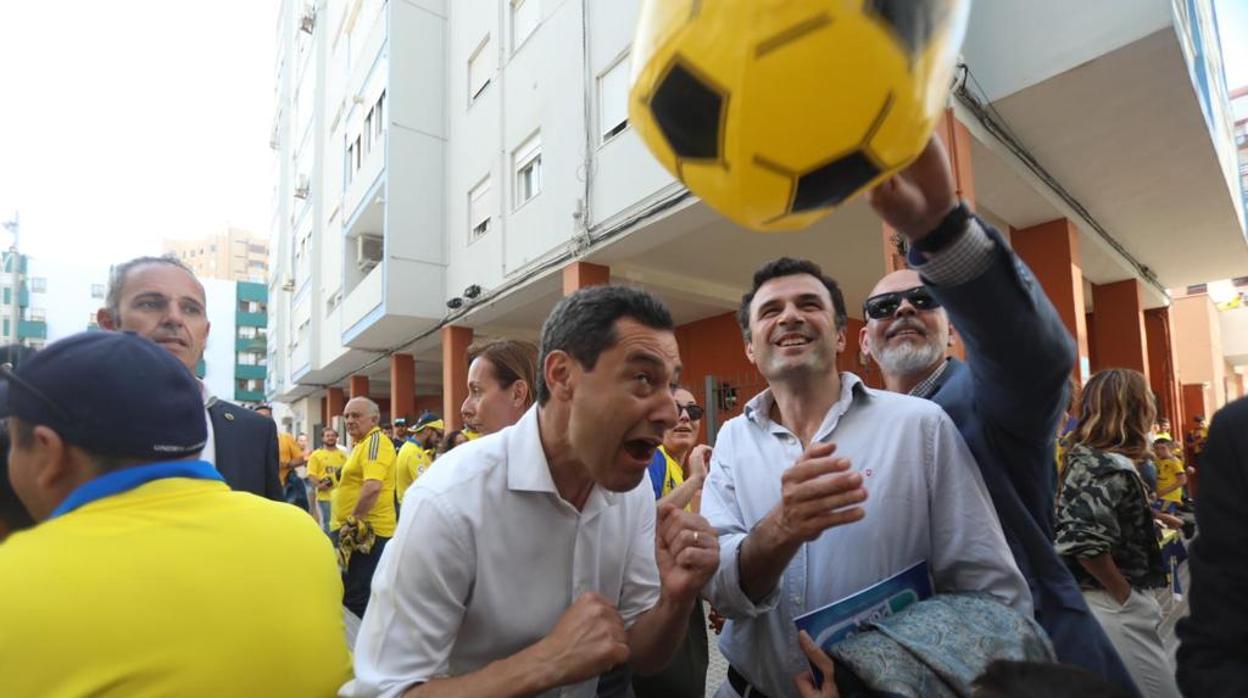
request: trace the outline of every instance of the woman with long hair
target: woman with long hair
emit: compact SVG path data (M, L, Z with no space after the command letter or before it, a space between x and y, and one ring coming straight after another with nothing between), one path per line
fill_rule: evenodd
M1105 630L1140 690L1149 698L1178 698L1179 694L1174 677L1174 669L1159 635L1162 611L1151 590L1167 586L1167 576L1146 489L1135 464L1151 458L1149 431L1155 416L1155 406L1145 377L1137 371L1116 368L1098 372L1086 383L1080 400L1077 425L1071 433L1057 498L1056 546L1082 589L1088 605Z

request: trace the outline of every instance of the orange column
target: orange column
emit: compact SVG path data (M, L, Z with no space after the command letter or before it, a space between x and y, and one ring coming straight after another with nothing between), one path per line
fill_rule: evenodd
M573 262L564 267L562 281L563 295L566 296L581 288L598 285L607 285L610 281L610 269L606 266L585 262Z
M1079 361L1074 369L1081 381L1085 379L1080 370L1085 364L1090 366L1089 353L1089 342L1085 309L1084 291L1077 230L1068 219L1061 218L1024 229L1012 229L1010 238L1013 249L1030 267L1071 335L1076 341Z
M1096 368L1127 368L1139 371L1148 379L1149 374L1143 308L1143 290L1137 278L1093 286L1093 322L1095 326L1094 339L1096 346L1095 354L1099 364Z
M467 396L467 379L468 367L466 359L467 350L473 339L474 333L471 327L445 326L441 329L443 385L443 416L448 432L462 427L460 408Z
M1157 308L1144 311L1149 366L1150 370L1151 386L1158 399L1157 409L1159 417L1168 417L1175 434L1180 434L1183 422L1180 389L1175 368L1175 346L1170 328L1170 317L1169 308Z
M330 417L330 413L328 409L328 395L324 395L319 401L320 413L320 423L323 428L329 424ZM319 437L319 435L315 435L314 436Z
M390 356L390 404L392 421L402 418L414 417L415 387L414 360L413 355L396 353Z
M326 423L328 425L332 423L334 419L340 416L344 412L346 399L343 389L335 387L328 388L326 397L328 413Z
M349 379L349 395L351 399L359 397L369 397L369 380L367 376L353 375Z

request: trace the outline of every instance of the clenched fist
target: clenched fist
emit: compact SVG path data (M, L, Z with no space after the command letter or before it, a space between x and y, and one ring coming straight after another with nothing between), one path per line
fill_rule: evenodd
M565 686L585 681L627 661L629 657L626 630L618 610L600 594L590 592L579 596L562 615L550 633L537 645L539 660L552 673L551 686Z
M656 529L656 562L659 570L662 592L673 601L684 602L695 599L717 570L719 562L719 546L716 533L707 520L698 514L682 510L686 502L665 500L659 505ZM695 490L689 490L690 497Z

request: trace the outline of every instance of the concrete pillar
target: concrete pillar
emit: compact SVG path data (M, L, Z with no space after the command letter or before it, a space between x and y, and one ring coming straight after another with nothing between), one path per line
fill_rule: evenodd
M1082 374L1081 367L1090 366L1089 345L1082 272L1077 229L1068 219L1061 218L1024 229L1012 229L1010 237L1012 248L1033 272L1077 345L1078 360L1074 371L1082 383L1088 376Z
M941 139L947 150L955 179L955 184L958 195L973 211L976 207L976 201L972 163L972 138L967 128L955 117L953 108L947 108L944 116L937 126L936 133Z
M326 424L330 424L343 414L345 408L346 396L342 388L334 387L330 387L327 391L326 398L328 415L327 416Z
M367 376L357 375L352 375L349 379L349 395L351 399L359 397L369 397L369 380Z
M467 350L473 339L474 333L472 327L446 326L441 329L443 388L443 416L447 432L458 429L462 427L460 408L467 396L467 382L468 366L466 358Z
M563 269L562 285L563 295L566 296L581 288L598 285L607 285L610 281L610 267L586 262L572 262Z
M392 421L402 418L414 417L415 389L415 378L414 359L412 355L395 353L390 356L390 402Z
M1165 417L1170 420L1172 427L1172 434L1179 434L1182 430L1183 419L1179 385L1176 372L1175 349L1171 328L1169 308L1157 308L1144 311L1151 386L1158 399L1157 409L1159 418Z
M1095 328L1093 338L1096 343L1096 357L1099 363L1095 368L1128 368L1142 372L1147 379L1150 373L1147 358L1147 346L1143 310L1143 289L1138 279L1133 279L1093 286L1093 321Z

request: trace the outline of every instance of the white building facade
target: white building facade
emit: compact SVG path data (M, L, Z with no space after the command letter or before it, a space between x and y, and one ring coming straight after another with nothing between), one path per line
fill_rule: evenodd
M273 197L267 395L291 405L296 424L307 431L333 417L346 395L369 394L393 417L434 405L455 418L464 327L470 336L535 337L541 321L566 288L569 264L597 264L613 282L645 286L666 299L682 327L711 321L734 309L754 267L780 254L814 258L842 282L852 316L888 261L880 224L862 201L851 203L803 233L757 236L720 219L658 165L626 122L630 47L641 3L633 0L284 0L276 24ZM1105 2L996 0L975 4L964 55L970 77L949 104L978 187L965 189L981 214L1008 234L1061 218L1070 220L1078 238L1080 310L1091 312L1094 286L1130 280L1140 283L1143 310L1168 306L1165 287L1230 276L1248 264L1229 115L1209 0L1109 0ZM976 104L992 106L1045 169L1040 173L982 119ZM1207 253L1166 249L1177 225L1200 241Z

